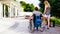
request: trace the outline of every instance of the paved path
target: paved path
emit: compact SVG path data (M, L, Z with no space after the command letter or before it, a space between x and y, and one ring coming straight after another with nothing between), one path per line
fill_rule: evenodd
M10 27L5 30L0 32L0 34L60 34L60 27L57 27L57 26L53 28L52 26L49 30L45 29L43 32L37 31L32 32L34 33L30 33L28 28L29 24L29 20L22 18L12 18L12 19L14 23L14 24L10 26ZM10 18L9 17L9 19L10 19Z

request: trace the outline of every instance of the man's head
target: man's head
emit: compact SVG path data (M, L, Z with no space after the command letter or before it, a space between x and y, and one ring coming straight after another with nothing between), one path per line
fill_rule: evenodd
M35 7L35 11L38 11L38 9L39 8Z

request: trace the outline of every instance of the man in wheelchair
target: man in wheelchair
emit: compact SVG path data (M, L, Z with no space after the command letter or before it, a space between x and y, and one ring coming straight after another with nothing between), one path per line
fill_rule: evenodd
M31 14L34 14L30 16L30 21L33 20L34 25L34 29L35 27L37 31L39 26L41 27L41 25L42 19L41 21L42 14L43 13L39 12L37 7L35 7L35 9L33 13Z

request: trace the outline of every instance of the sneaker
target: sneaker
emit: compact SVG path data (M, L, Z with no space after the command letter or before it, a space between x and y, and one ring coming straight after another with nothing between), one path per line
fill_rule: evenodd
M40 31L43 32L45 30L41 29Z
M48 27L47 29L49 29Z

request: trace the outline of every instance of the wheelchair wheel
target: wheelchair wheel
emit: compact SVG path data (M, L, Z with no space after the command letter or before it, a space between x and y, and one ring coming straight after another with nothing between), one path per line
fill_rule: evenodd
M29 29L31 33L34 31L34 24L32 20L31 20L29 24Z

